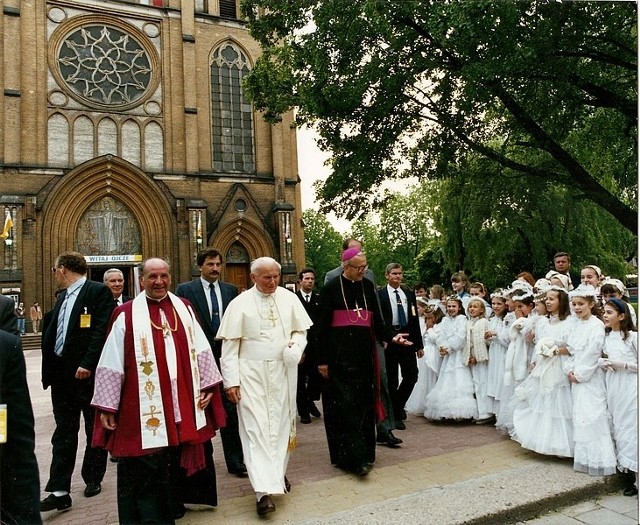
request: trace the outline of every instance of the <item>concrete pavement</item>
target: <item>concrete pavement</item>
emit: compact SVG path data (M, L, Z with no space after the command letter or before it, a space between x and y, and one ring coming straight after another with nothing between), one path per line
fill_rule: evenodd
M532 519L575 519L565 514L549 515L548 511L587 500L584 512L574 511L577 520L593 511L621 516L616 524L637 523L637 498L620 497L615 478L600 478L574 472L571 461L541 456L525 450L490 427L470 424L437 424L420 417L408 416L407 430L394 432L405 441L401 448L393 449L379 445L374 470L365 479L346 474L330 465L322 419L316 419L309 425L298 425L299 445L291 457L287 475L293 486L289 495L273 497L278 511L260 519L255 512L255 500L248 478L240 478L226 473L219 438L214 439L219 504L216 509L190 507L185 517L177 522L181 525L220 523L248 524L266 521L276 524L313 524L336 523L363 524L455 524L534 523L538 525L554 525L571 521L523 521ZM88 499L81 495L84 487L80 474L80 453L72 485L73 507L63 514L55 511L43 514L44 523L54 525L117 524L115 464L109 463L101 495ZM54 426L49 393L42 390L40 379L40 351L25 351L29 382L36 420L36 449L41 477L41 489L46 484L51 453L50 438ZM603 525L608 522L575 521Z

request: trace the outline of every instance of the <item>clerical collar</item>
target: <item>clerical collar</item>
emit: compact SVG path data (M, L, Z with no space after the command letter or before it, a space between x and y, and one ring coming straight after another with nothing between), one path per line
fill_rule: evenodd
M266 299L267 298L273 297L275 293L275 291L271 293L268 294L261 291L255 285L255 293L259 296Z
M145 296L147 300L152 301L158 303L162 302L162 301L168 297L168 294L167 294L160 299L156 299L148 296L145 291Z

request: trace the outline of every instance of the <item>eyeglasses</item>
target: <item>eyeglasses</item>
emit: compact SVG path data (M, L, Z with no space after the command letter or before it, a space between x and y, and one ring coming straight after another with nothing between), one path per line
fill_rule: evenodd
M51 269L51 270L54 274L57 270L59 268L56 266L52 266Z
M357 266L350 264L347 265L353 268L359 272L365 272L369 269L368 265Z

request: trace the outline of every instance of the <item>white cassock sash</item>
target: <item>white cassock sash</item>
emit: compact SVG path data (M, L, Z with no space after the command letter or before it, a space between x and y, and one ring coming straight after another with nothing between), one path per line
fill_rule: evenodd
M146 295L142 292L133 300L132 315L132 322L134 345L137 367L140 410L140 429L143 449L166 447L168 442L163 404L149 312ZM206 418L203 410L199 408L198 403L200 392L200 379L194 337L194 319L184 303L176 296L169 292L168 296L186 332L190 358L196 428L200 429L206 425ZM176 424L183 420L179 410L177 384L177 353L171 330L167 327L164 332L165 351L168 371L171 382L171 392ZM166 319L161 309L161 318L164 325L171 325Z

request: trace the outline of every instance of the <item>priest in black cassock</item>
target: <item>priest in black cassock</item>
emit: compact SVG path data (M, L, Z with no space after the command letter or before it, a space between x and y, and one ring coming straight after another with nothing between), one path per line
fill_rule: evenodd
M394 334L392 327L386 326L377 304L377 293L372 282L363 278L367 269L366 255L357 248L349 248L342 255L342 274L328 282L320 291L318 370L326 382L323 392L323 412L331 463L342 469L363 476L368 474L375 459L375 424L385 416L379 394L380 374L376 348L376 339L385 343L392 342L408 346L413 344L406 339L407 334Z

